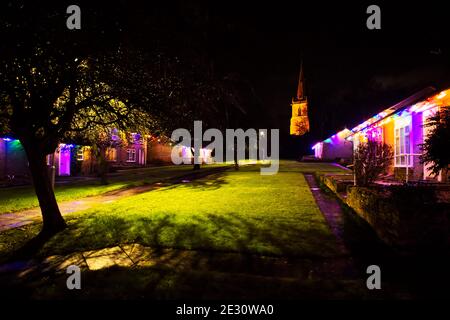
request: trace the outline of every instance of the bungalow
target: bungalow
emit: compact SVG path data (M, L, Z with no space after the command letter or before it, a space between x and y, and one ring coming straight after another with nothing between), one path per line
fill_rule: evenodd
M326 161L336 161L347 162L351 161L353 153L353 147L352 142L347 140L347 137L351 134L351 130L345 129L341 131L322 141L315 144L312 148L315 154L315 158Z
M328 144L332 145L332 149L339 150L346 147L346 141L352 143L353 153L357 149L359 145L370 139L391 145L394 151L394 158L392 164L388 170L388 174L399 180L411 179L418 180L422 180L433 179L430 168L420 162L420 156L422 153L421 146L429 133L429 128L424 125L431 116L436 113L439 109L450 105L450 88L437 93L434 88L429 87L413 95L391 107L386 109L353 128L350 132L341 133L342 138L331 140L328 139L314 146L316 157L320 157L324 158L325 150L324 143L328 140ZM439 182L446 179L441 173L437 178Z
M53 154L47 156L47 164L50 166L55 165L57 175L61 176L82 175L88 175L96 173L98 164L94 150L91 146L85 146L73 144L67 144L61 143ZM109 162L110 167L115 168L121 168L145 166L147 163L147 139L136 133L126 134L128 139L124 139L124 141L119 143L114 143L119 139L116 135L112 134L111 146L106 148L105 153L105 160Z
M97 163L92 147L73 144L60 143L53 154L47 155L47 166L55 166L57 176L65 176L88 175L95 173L97 169ZM28 159L22 145L19 140L6 137L0 139L0 180L25 179L29 177ZM106 160L110 162L111 167L130 167L145 166L147 163L147 143L146 139L135 139L133 134L133 141L113 148L107 148L106 153Z
M157 165L172 164L171 156L172 150L172 142L162 138L149 135L144 136L137 133L129 133L119 136L117 132L113 130L111 137L112 142L110 147L106 148L105 153L105 159L108 161L111 168L129 168L140 167L150 165ZM47 163L48 167L55 166L55 171L57 176L76 176L80 175L84 176L91 175L96 173L98 164L92 147L73 144L61 143L53 154L47 155ZM0 180L27 180L29 177L28 161L24 150L19 140L6 137L0 139ZM187 162L191 162L193 157L191 152L187 147L183 147L177 150ZM203 162L211 160L211 150L201 149L201 157ZM122 140L119 144L118 140Z
M27 177L29 172L27 158L24 150L22 146L18 140L7 137L2 137L4 138L0 138L0 179L11 180L18 178L19 179L22 177Z

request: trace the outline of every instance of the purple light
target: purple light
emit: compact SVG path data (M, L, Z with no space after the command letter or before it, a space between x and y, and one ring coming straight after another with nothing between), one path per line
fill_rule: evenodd
M72 144L67 144L61 143L60 146L60 148L64 150L69 149L74 147L74 145Z
M315 150L318 146L319 148L320 143L320 142L317 143L310 149Z

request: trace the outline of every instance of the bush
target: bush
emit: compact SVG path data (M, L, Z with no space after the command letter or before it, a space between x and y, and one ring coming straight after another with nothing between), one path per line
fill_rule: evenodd
M393 151L391 146L375 141L369 140L368 142L360 144L355 152L354 167L356 178L356 184L359 186L366 186L372 184L381 174L387 170L391 163L393 158Z
M427 165L436 177L442 170L444 179L447 179L450 162L450 107L447 106L443 108L428 120L425 124L425 126L430 128L430 133L426 138L424 144L421 145L424 154L421 157L421 162Z

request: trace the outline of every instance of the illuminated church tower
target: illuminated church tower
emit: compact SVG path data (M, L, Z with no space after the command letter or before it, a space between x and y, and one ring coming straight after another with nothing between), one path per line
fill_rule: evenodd
M290 134L292 135L301 136L310 130L308 115L308 104L304 89L304 84L303 63L301 64L300 73L296 99L295 97L292 100L292 115L290 123Z

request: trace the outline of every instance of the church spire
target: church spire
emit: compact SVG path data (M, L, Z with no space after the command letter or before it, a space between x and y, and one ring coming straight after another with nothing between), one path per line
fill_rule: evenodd
M297 91L297 100L302 100L306 97L304 97L305 93L304 86L305 81L304 78L303 64L303 60L301 61L300 70L299 79Z
M303 61L301 61L299 80L296 97L292 99L292 105L291 103L292 110L292 114L290 124L290 135L302 136L310 130L308 114L308 103L304 87L305 83L303 67Z

